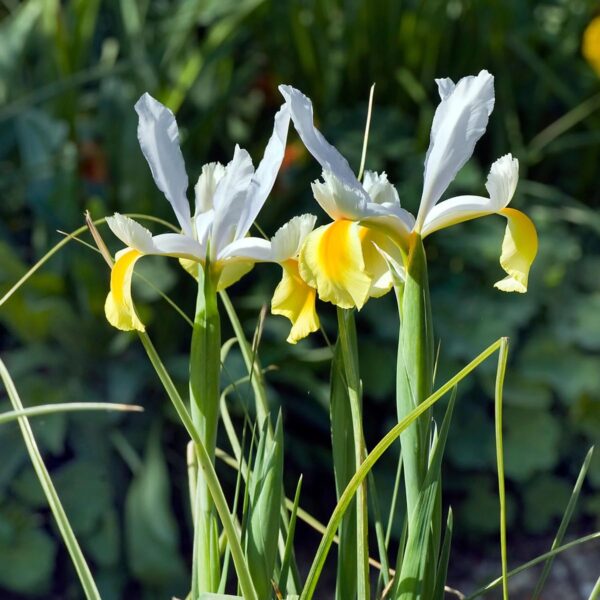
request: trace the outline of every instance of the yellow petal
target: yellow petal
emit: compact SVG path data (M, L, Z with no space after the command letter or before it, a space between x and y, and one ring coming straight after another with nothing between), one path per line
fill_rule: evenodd
M283 276L274 293L271 304L272 313L286 317L293 323L287 341L293 344L315 331L319 329L319 320L315 308L316 290L305 283L299 275L297 260L290 259L282 263Z
M529 271L537 253L538 245L538 238L534 223L523 213L513 208L506 208L499 211L508 221L503 242L500 263L503 269L507 272L508 276L502 280L495 283L495 287L503 291L525 293L527 289Z
M308 235L300 252L299 263L299 271L302 278L308 285L317 289L320 299L334 304L343 308L362 307L368 298L371 287L371 277L366 273L360 234L360 227L357 223L347 220L340 220L318 228Z
M393 279L386 261L378 249L382 250L392 258L396 260L399 264L403 264L402 253L398 246L383 232L372 228L360 226L359 231L364 262L366 272L371 279L371 283L369 293L369 297L380 297L389 292L393 285Z
M199 273L200 262L184 258L178 258L179 262L182 268L188 273L196 280L197 280Z
M142 332L146 330L136 313L131 294L131 281L134 267L137 260L143 255L139 251L132 249L126 249L117 255L117 259L111 271L110 291L105 301L105 315L110 324L119 329L125 331L137 330Z
M236 260L236 261L227 262L221 269L217 286L217 291L221 291L225 289L236 282L249 272L251 271L255 263L251 261Z

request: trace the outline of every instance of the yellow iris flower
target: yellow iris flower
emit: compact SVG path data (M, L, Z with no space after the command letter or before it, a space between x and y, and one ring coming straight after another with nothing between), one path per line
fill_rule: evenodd
M255 172L249 153L237 146L232 161L226 166L216 163L205 164L195 187L195 211L192 215L187 198L188 179L180 147L177 124L171 111L149 95L144 93L135 107L139 117L138 138L156 184L172 205L182 233L169 233L152 236L151 232L130 218L117 214L107 219L110 229L127 247L117 253L111 275L110 290L105 303L105 313L109 322L118 329L144 331L144 326L136 312L131 293L131 279L136 262L144 255L163 255L178 258L189 273L196 274L199 267L209 265L209 276L214 278L218 289L224 289L248 272L256 262L279 262L287 274L297 257L299 248L314 225L315 216L303 215L285 225L270 241L246 236L272 188L283 158L289 125L289 109L284 105L276 115L273 133L266 147L263 159ZM293 315L292 340L296 339L298 330L305 335L319 326L314 311L314 290L305 285L295 285L305 297L304 305L293 311L286 309L281 289L273 303L282 314ZM311 295L313 313L309 310Z
M316 289L320 298L343 308L362 307L368 298L384 295L393 285L388 265L390 261L399 266L401 276L410 236L417 235L424 237L440 229L465 221L490 214L500 214L508 220L499 263L508 275L494 285L504 291L526 292L530 267L537 252L537 235L534 225L526 215L508 206L514 194L518 179L518 161L509 154L500 158L492 165L486 184L489 197L465 195L438 202L446 189L472 154L476 143L485 131L494 103L493 77L485 70L475 76L465 77L455 84L449 79L437 80L441 100L433 120L430 144L425 161L423 192L417 219L401 207L397 190L388 182L386 174L366 172L362 183L358 181L345 158L327 141L314 125L312 102L299 91L289 86L281 86L280 90L289 108L292 121L303 143L323 168L323 180L312 183L315 199L332 219L332 223L318 228L308 235L299 253L298 272L303 282Z

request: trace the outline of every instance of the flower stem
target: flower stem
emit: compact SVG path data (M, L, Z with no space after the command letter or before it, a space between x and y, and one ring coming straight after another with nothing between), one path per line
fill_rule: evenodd
M400 324L397 369L397 402L398 420L402 419L431 395L433 380L433 340L426 257L420 235L412 234L408 255L407 276L403 291L399 298ZM407 512L410 528L411 516L415 510L427 468L429 417L426 413L403 433L401 438L407 505Z
M362 424L362 400L358 361L358 352L353 311L338 308L338 326L342 352L342 356L351 413L354 442L356 468L358 469L366 456L365 445ZM357 493L357 587L358 597L362 600L368 600L370 596L368 531L367 481L364 480L359 487Z
M196 314L193 328L190 359L190 393L192 418L212 464L214 464L219 410L219 392L221 336L220 331L220 321L217 303L216 283L210 273L210 265L206 264L205 269L199 269ZM197 475L195 505L193 512L195 516L194 539L194 552L192 576L192 587L193 597L197 597L204 592L217 592L220 580L220 560L218 540L219 535L217 519L204 471L198 470Z

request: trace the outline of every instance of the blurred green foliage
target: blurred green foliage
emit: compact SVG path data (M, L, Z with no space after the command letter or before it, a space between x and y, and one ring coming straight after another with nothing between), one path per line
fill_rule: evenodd
M104 0L2 0L0 14L0 290L5 291L66 232L81 225L84 208L98 218L114 212L145 212L170 219L169 207L154 185L137 143L134 102L146 90L177 111L189 173L210 160L229 161L235 142L247 147L257 162L280 98L275 85L290 82L313 98L324 133L358 167L369 86L377 83L367 169L386 169L407 208L414 210L419 200L423 160L436 101L434 77L459 77L486 68L496 76L496 106L487 133L453 188L480 193L490 162L510 150L521 162L521 181L513 204L534 218L540 234L540 251L526 296L503 295L491 287L502 274L497 262L504 223L489 217L442 232L428 240L436 337L440 340L439 383L500 335L511 336L511 355L506 394L506 474L509 480L509 516L512 532L550 533L562 512L583 456L600 431L600 204L600 78L580 56L581 34L597 8L593 0L522 1L418 0ZM27 405L85 399L143 403L143 416L59 415L38 419L32 424L74 527L93 566L104 598L163 598L186 590L185 567L192 555L186 489L185 440L134 337L111 329L102 315L109 274L101 257L73 242L50 261L0 311L2 353ZM333 504L327 397L330 352L319 335L294 347L283 345L288 324L278 317L266 319L261 362L280 366L268 375L273 408L282 405L286 435L286 477L290 496L300 471L305 473L302 505L324 519ZM78 584L42 497L16 426L0 427L0 593L3 598L78 598ZM456 512L457 543L480 542L497 532L493 436L492 365L460 389L449 441L445 485ZM393 371L397 326L394 302L390 296L368 304L358 317L367 410L366 437L371 446L394 422ZM284 219L307 210L319 213L307 183L320 174L292 134L289 158L272 198L258 221L271 234ZM189 327L145 285L135 290L141 313L173 375L184 386ZM275 268L262 266L232 291L250 335L279 275ZM190 313L195 299L192 281L172 263L146 258L139 270ZM600 498L600 459L596 452L577 518L582 526L596 517ZM230 352L225 375L235 381L245 373L240 355ZM395 471L384 462L379 468L383 499L390 496ZM335 313L321 304L322 319L328 332L334 332ZM237 415L243 418L246 389L237 386ZM236 476L221 470L233 487Z

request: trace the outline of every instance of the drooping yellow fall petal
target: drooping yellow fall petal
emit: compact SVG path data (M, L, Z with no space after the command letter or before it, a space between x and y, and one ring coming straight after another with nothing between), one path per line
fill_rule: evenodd
M503 242L500 263L502 267L507 273L507 277L495 283L495 287L503 291L525 293L527 289L529 271L537 253L538 247L538 238L534 223L523 213L513 208L504 208L498 212L508 220Z
M222 291L235 283L252 270L255 263L249 260L242 260L238 261L226 262L220 273L216 291Z
M319 330L319 320L315 309L316 295L316 290L305 283L298 273L298 261L290 259L281 264L283 271L282 279L276 288L272 299L271 306L272 313L284 316L291 321L292 327L287 341L293 344L315 331Z
M136 313L131 294L131 281L134 267L136 262L143 254L137 250L128 248L118 254L117 259L111 271L110 291L105 301L105 315L110 324L116 328L125 331L137 330L144 332L145 327Z
M300 252L299 261L299 272L303 280L310 286L316 289L321 300L330 302L342 308L362 307L368 298L371 287L371 279L365 270L359 224L348 220L338 220L328 225L317 228L307 236Z

